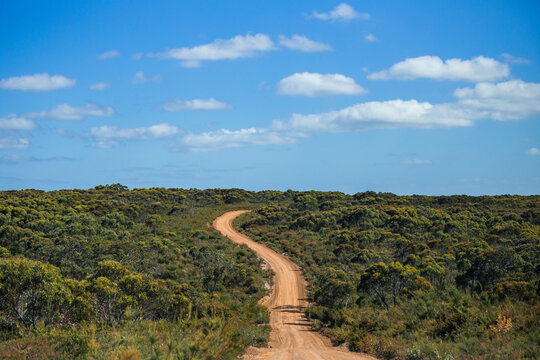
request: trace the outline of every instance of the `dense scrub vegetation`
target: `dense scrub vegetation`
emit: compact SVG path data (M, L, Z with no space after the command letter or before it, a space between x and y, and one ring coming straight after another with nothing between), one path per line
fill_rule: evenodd
M330 336L335 343L346 343L351 350L372 353L386 359L514 359L537 358L540 351L539 301L540 297L540 196L486 196L482 197L452 196L448 197L402 196L369 192L348 196L340 193L322 192L292 193L292 201L275 202L237 220L243 231L253 238L287 254L302 267L311 286L310 295L313 306L307 309L307 315L321 331Z
M211 228L213 219L228 210L244 208L256 210L238 219L243 232L289 256L303 268L310 285L311 306L306 312L317 328L339 343L346 343L351 350L368 352L389 359L537 358L540 351L539 301L540 297L540 196L466 197L399 196L369 192L349 196L338 192L251 192L240 190L127 189L118 183L89 190L67 190L48 192L33 190L0 192L0 358L189 359L233 359L249 345L263 345L268 336L267 311L257 304L272 277L248 248L234 245Z
M260 262L248 248L236 246L213 230L211 224L214 218L229 209L251 207L258 202L279 201L283 194L270 192L252 193L240 190L126 189L123 185L115 184L88 190L71 190L48 192L33 190L0 192L0 358L58 358L135 359L139 358L188 359L232 359L250 345L262 345L268 335L267 311L256 303L266 293L264 282L271 280L270 274L262 270Z

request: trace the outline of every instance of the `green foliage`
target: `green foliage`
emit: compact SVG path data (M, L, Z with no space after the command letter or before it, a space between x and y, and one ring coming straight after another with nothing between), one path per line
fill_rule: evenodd
M261 269L261 262L245 246L236 246L211 229L211 222L224 211L236 209L259 209L240 220L244 232L289 256L302 266L310 286L310 299L316 304L305 311L316 327L339 343L346 343L351 350L370 352L384 358L419 359L538 358L540 339L539 313L540 281L540 197L502 196L398 196L387 193L364 192L350 196L337 192L262 191L257 193L236 189L130 189L120 184L101 185L89 190L65 190L50 192L31 190L0 192L0 358L187 359L232 359L250 345L264 345L269 332L267 311L256 303L265 293L272 274Z
M7 258L11 257L11 254L9 250L3 247L0 247L0 258Z
M319 304L336 308L347 307L351 302L352 297L354 293L354 285L343 270L336 270L332 268L325 268L319 276L318 281L322 286L316 288L313 294L314 300Z
M19 325L36 327L37 321L43 321L47 324L57 323L61 307L71 302L71 294L64 282L59 270L54 266L36 261L14 257L15 258L0 259L0 307L5 319L11 328Z
M346 343L351 350L368 352L387 359L470 359L474 358L527 359L537 358L540 348L539 304L540 296L540 196L534 196L445 196L439 197L417 196L400 196L370 192L360 193L350 196L316 192L296 193L288 200L264 207L244 218L241 227L251 237L287 254L302 267L310 285L310 299L316 304L305 311L317 328L332 338L335 343Z
M256 303L266 294L265 284L271 275L261 269L261 262L249 249L235 245L212 229L210 225L215 217L230 209L252 207L262 199L280 197L281 193L266 192L258 194L237 189L227 190L139 189L129 190L121 184L112 184L88 190L67 190L48 192L33 190L0 192L0 358L93 358L97 359L126 358L227 358L232 359L250 345L265 343L269 333L267 310Z
M146 221L146 225L151 228L154 234L155 236L158 229L160 225L164 223L164 221L160 215L154 214L150 214L152 215L149 215Z
M361 276L361 280L358 286L360 290L376 297L385 308L389 309L389 299L391 299L393 305L396 305L398 298L404 293L409 292L423 285L428 288L432 285L419 275L419 271L413 267L409 266L404 266L398 262L392 262L388 265L381 262L376 264L371 265L364 270Z

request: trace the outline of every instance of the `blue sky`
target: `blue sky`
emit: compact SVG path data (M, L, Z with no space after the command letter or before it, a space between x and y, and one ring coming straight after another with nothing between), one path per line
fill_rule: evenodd
M243 1L17 1L0 2L0 189L38 188L47 190L65 188L89 188L99 184L120 183L132 187L153 187L336 190L352 193L369 190L408 194L539 194L540 184L540 3L533 1L346 1L265 2Z

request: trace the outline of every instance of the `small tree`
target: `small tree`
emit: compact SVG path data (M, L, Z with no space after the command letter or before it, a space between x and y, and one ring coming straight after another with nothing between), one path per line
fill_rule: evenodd
M90 286L90 290L95 294L97 302L98 313L101 321L108 323L112 323L119 319L122 315L118 313L117 299L119 296L119 292L118 285L106 277L101 276L93 279Z
M369 266L362 274L361 280L358 289L376 297L383 306L387 309L389 308L389 302L391 299L394 306L399 296L406 290L422 286L422 284L429 284L426 280L419 275L419 271L415 267L405 266L398 262L393 262L388 265L382 262Z
M319 284L314 291L313 296L314 299L318 304L334 308L340 308L348 306L354 293L354 285L349 279L346 273L342 270L338 270L328 267L319 276L318 282Z
M157 233L157 230L161 224L163 224L165 222L161 217L161 216L156 214L152 214L151 216L150 214L146 220L146 225L151 228L154 235L158 234Z
M59 269L52 265L23 258L11 258L7 259L0 259L0 308L4 313L10 326L21 322L24 326L35 327L36 323L41 320L51 323L59 319L59 313L63 310L63 306L69 304L72 298L70 290L66 285Z

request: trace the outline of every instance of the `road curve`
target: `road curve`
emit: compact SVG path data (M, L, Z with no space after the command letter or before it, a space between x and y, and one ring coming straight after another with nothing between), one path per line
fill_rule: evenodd
M260 302L270 310L270 323L272 330L270 335L269 348L250 348L244 357L246 359L313 360L346 360L350 359L375 360L376 358L363 354L349 352L343 347L332 347L330 340L312 329L311 324L304 316L304 309L307 305L306 292L306 283L299 267L286 257L234 230L232 223L236 217L248 211L242 210L228 212L215 219L212 226L235 243L247 245L251 249L270 266L275 273L273 290L271 295Z

